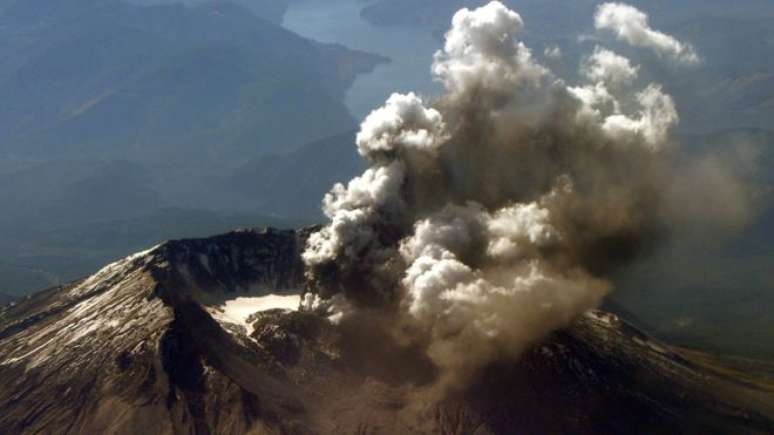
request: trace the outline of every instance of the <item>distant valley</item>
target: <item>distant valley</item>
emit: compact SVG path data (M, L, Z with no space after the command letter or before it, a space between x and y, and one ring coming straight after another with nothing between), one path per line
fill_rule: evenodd
M355 77L389 60L383 57L305 39L278 26L287 5L281 2L235 2L107 1L78 0L64 8L52 0L0 2L0 54L5 59L0 69L0 198L5 211L0 218L0 289L13 294L46 287L79 277L99 265L151 243L172 237L203 235L240 226L262 224L289 225L300 220L318 219L319 196L287 206L282 217L263 206L278 199L262 184L236 186L248 162L270 154L282 156L315 141L354 129L357 123L343 103L345 93ZM350 177L352 171L320 168L322 178L306 177L316 194L325 191L333 179ZM83 243L79 237L90 232L103 234L93 244ZM131 236L119 234L125 222L132 222ZM179 220L190 223L185 228L169 227L169 223ZM358 159L352 148L346 148L348 162ZM307 169L296 164L292 168L303 173ZM296 179L288 172L286 180Z

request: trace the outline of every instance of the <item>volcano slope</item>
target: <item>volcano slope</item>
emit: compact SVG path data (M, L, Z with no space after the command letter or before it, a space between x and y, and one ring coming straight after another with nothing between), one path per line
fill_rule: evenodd
M355 316L339 325L312 313L275 308L235 320L224 307L241 298L301 293L304 269L299 254L310 230L284 231L267 229L239 231L206 239L172 241L114 263L85 280L44 291L1 309L0 328L0 433L33 433L157 433L398 434L415 433L480 434L757 433L774 432L774 367L757 361L721 361L710 355L673 348L659 343L610 313L588 312L567 329L555 333L517 361L504 361L488 367L467 387L441 393L433 387L437 372L421 352L399 346L380 328L378 316Z

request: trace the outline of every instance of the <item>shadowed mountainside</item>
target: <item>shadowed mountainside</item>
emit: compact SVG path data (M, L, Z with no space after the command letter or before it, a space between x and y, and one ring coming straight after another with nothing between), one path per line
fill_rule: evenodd
M517 362L504 361L486 369L470 387L442 396L431 394L436 371L422 355L393 343L373 318L354 318L337 326L312 313L274 310L254 314L247 329L229 322L217 313L222 302L238 296L301 291L303 268L297 253L309 231L238 231L213 238L169 242L110 265L85 280L41 292L0 312L0 379L5 386L0 393L0 426L12 433L93 433L97 432L134 433L147 429L159 433L511 433L519 428L527 433L766 433L774 423L772 366L744 361L725 364L708 355L670 348L648 337L615 316L601 312L588 313L567 330L556 333Z

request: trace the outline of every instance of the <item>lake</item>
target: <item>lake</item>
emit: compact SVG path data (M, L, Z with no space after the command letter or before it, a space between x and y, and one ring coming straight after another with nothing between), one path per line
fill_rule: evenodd
M359 76L347 93L345 103L355 117L361 119L375 108L381 106L388 96L394 92L405 93L411 91L427 96L437 95L441 89L438 83L433 82L430 72L430 68L434 52L440 48L442 43L427 30L405 27L384 27L374 26L361 18L359 12L365 3L358 0L308 0L292 3L284 18L283 25L290 30L308 38L323 42L338 43L351 48L382 55L391 59L390 63L378 66L372 73Z

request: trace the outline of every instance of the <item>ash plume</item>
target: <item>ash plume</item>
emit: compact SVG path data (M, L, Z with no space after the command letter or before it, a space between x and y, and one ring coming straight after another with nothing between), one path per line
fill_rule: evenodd
M690 172L692 188L701 189L697 171L683 171L675 165L669 132L680 120L673 100L658 84L635 85L639 67L624 57L599 46L580 64L581 83L568 84L534 59L531 50L517 39L525 24L519 14L496 1L474 10L463 9L455 14L443 48L435 54L431 71L447 92L432 103L414 94L394 94L363 121L356 143L358 151L371 165L364 173L345 184L337 184L323 200L323 210L331 222L310 237L303 257L307 267L308 287L303 306L342 318L354 312L372 310L389 319L394 336L400 341L423 349L448 382L463 382L487 364L503 358L518 358L526 348L600 303L613 287L612 273L637 258L669 234L675 211L675 191L683 173ZM681 222L707 213L698 209L679 212Z
M632 6L620 3L604 3L598 7L595 17L595 27L599 30L608 30L614 32L618 39L624 41L633 46L649 48L653 50L660 56L667 56L679 62L687 64L695 64L699 62L700 58L691 45L682 42L671 36L650 27L648 15Z

